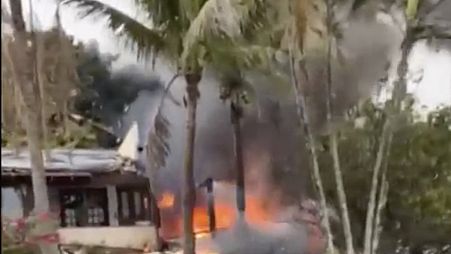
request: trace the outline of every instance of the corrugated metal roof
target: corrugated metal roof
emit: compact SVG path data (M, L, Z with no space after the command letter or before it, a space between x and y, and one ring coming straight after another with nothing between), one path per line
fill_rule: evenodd
M45 165L46 171L61 171L84 172L106 172L123 169L127 171L127 167L123 168L122 166L124 162L115 150L85 149L54 149L50 151L51 157L51 161L45 161ZM21 150L17 156L15 151L7 149L2 149L1 153L2 157L1 161L2 173L14 171L18 172L26 172L30 170L30 155L28 150Z

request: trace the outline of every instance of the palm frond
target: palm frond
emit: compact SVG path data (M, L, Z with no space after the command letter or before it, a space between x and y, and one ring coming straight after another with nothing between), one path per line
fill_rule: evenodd
M152 52L160 51L164 46L163 36L161 32L147 25L107 4L101 2L97 0L64 0L63 4L71 4L76 6L80 10L80 14L82 18L95 15L101 17L107 17L108 26L118 35L125 39L125 43L133 49L137 51L138 58L149 56Z
M149 134L148 147L147 152L150 169L154 172L159 169L166 165L166 157L169 155L170 149L169 145L167 141L170 137L170 133L169 128L170 124L167 118L159 111L156 115L154 119L153 131Z
M151 172L152 173L166 165L166 157L170 154L170 149L168 141L171 135L169 130L170 124L169 120L164 116L163 111L164 103L166 96L170 94L170 89L172 85L178 77L177 73L173 78L169 81L164 90L156 113L153 120L153 127L150 132L148 137L147 152L147 156Z
M145 11L152 20L154 25L157 27L164 25L168 27L176 27L181 28L182 21L181 20L185 15L186 10L182 8L182 1L166 0L135 0L135 4L138 5L141 10Z
M261 0L208 0L199 11L195 19L192 21L190 26L183 39L184 43L183 52L181 58L182 64L192 61L195 56L196 58L202 43L203 44L215 38L237 41L243 38L244 31L257 24L252 18L260 11L263 5Z
M213 47L208 49L208 55L206 61L213 65L216 69L226 71L231 68L238 68L242 70L249 70L251 69L263 71L268 71L275 58L275 55L278 49L263 45L252 45L241 43L235 43L229 40L216 40L205 47Z
M139 9L144 11L148 16L154 26L161 30L162 37L165 43L164 48L165 54L170 60L178 59L182 51L182 36L189 26L189 21L187 17L187 11L182 4L185 2L191 2L206 1L204 0L189 1L173 0L135 0L135 3L138 5Z
M227 73L222 72L221 76L220 97L221 100L233 100L233 98L239 98L246 104L252 101L256 101L256 91L254 87L245 77L239 70L236 70L232 72L225 72Z

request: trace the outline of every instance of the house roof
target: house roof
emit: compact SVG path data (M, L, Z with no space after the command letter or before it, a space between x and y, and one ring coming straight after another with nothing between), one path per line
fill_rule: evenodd
M129 171L134 171L133 167L127 166L125 162L118 153L114 150L88 149L54 149L50 151L51 159L44 162L47 175L63 175L67 173L71 175L90 175L90 173L103 173L122 170ZM1 153L2 157L1 162L1 166L2 174L25 175L29 175L31 171L30 155L28 150L21 150L17 155L14 150L2 149Z

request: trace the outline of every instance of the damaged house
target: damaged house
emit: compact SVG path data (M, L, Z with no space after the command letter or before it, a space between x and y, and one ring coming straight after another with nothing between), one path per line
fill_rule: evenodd
M45 165L51 210L54 214L59 214L60 226L60 238L63 234L68 242L73 241L68 238L78 238L84 235L87 239L87 244L97 245L95 241L118 247L142 247L143 241L134 242L126 241L113 243L118 239L95 239L94 235L108 235L114 231L106 229L113 227L122 232L116 235L122 235L124 229L137 230L148 230L154 227L136 227L136 225L143 225L150 226L150 222L156 217L152 213L155 202L151 197L147 178L137 171L129 152L138 150L131 145L133 127L118 150L82 149L54 149L50 151L51 159L45 161ZM30 156L28 150L15 151L2 148L1 174L2 188L2 217L14 219L28 216L33 209L33 194L31 180ZM108 240L114 242L109 244Z
M61 227L106 226L133 225L138 221L150 220L150 196L148 192L148 183L146 178L138 175L131 167L125 167L118 158L117 152L109 150L71 150L57 149L51 151L52 160L45 163L51 208L53 212L60 214L60 221ZM19 215L28 216L33 207L33 199L32 194L30 160L28 151L22 151L16 155L15 151L2 149L2 214L7 217L9 213L14 216ZM20 199L15 203L13 199Z
M50 151L51 159L45 161L45 165L50 201L52 212L59 213L61 227L106 226L112 226L133 225L140 221L151 220L151 205L153 201L150 197L147 178L139 174L131 160L126 158L136 157L131 151L137 150L133 146L133 131L137 126L133 126L118 151L113 150L81 149L54 149ZM15 217L19 215L27 217L33 208L33 202L31 180L30 158L28 150L15 151L2 148L1 176L2 184L2 215Z

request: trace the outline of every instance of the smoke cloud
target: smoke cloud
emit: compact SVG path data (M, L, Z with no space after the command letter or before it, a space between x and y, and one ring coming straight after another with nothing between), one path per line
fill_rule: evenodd
M298 123L291 87L275 83L271 78L252 78L257 97L252 104L246 106L242 125L247 191L266 196L268 200L274 200L286 207L299 203L301 197L308 195L309 161ZM363 98L370 96L377 82L384 74L392 56L399 46L400 38L392 26L356 17L344 29L339 44L343 60L333 62L333 109L336 122L339 122L345 111ZM213 71L205 70L200 86L201 95L198 106L195 160L195 180L197 185L210 177L218 181L233 182L235 178L232 130L230 122L229 103L219 100L219 83ZM141 146L145 146L162 90L161 88L173 77L174 73L170 66L162 61L157 61L155 73L159 74L158 80L142 71L137 72L135 67L125 68L111 75L110 82L120 84L108 89L130 89L129 96L124 96L119 104L123 105L122 111L110 110L110 114L122 124L116 130L120 137L125 134L132 122L137 121L139 128ZM305 229L299 224L288 222L271 225L271 230L254 227L238 221L235 227L217 236L217 240L213 245L224 253L298 253L305 244ZM162 112L169 121L171 137L168 141L171 149L165 168L161 168L156 174L157 194L169 189L179 198L182 184L184 148L185 144L185 108L166 99ZM310 83L304 88L314 133L324 133L326 115L325 100L326 96L325 81L326 59L316 56L307 60ZM175 100L182 101L185 91L185 83L182 77L176 80L170 91ZM179 205L181 200L176 200L175 204ZM125 114L123 108L128 108Z
M386 75L388 66L399 48L402 37L395 27L390 24L378 22L357 16L349 21L342 31L342 36L337 43L339 57L333 59L331 71L332 77L332 99L331 101L334 120L334 125L339 124L340 120L344 115L347 109L355 105L360 101L370 96L378 83L378 81ZM327 60L325 56L313 55L315 56L307 56L306 62L306 66L309 76L309 82L305 84L305 93L313 130L318 133L323 133L327 132L326 118L327 78Z
M154 103L160 99L163 90L161 80L152 73L146 73L140 66L134 65L127 65L118 69L112 70L111 65L118 57L110 54L100 54L97 42L93 41L85 45L84 50L78 70L79 75L83 85L78 97L75 98L75 109L81 114L98 121L112 128L116 137L107 136L107 137L100 136L100 145L104 147L115 147L126 134L132 123L136 122L141 126L145 126L150 119L149 109L155 108ZM147 135L145 132L146 128L140 128L142 138Z

